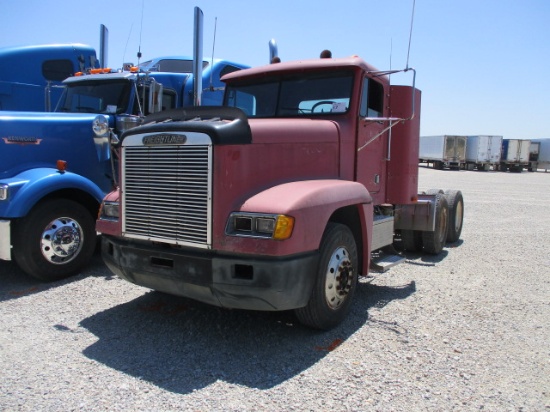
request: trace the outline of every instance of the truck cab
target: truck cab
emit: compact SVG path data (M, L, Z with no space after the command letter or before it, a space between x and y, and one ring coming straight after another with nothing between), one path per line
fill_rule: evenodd
M9 111L52 111L60 97L62 93L62 81L75 73L99 68L99 62L94 48L81 44L50 44L46 45L17 46L0 48L0 110Z
M420 91L410 86L390 86L388 76L357 57L334 59L317 59L273 64L224 75L226 86L223 106L170 111L146 117L143 125L123 133L120 145L120 186L104 199L96 227L102 234L102 256L107 265L117 276L139 285L224 307L254 310L294 310L300 322L318 329L329 329L342 321L350 309L359 274L367 274L378 255L396 263L405 259L392 250L396 236L404 236L408 247L439 254L446 242L451 214L455 231L462 227L462 198L454 191L452 214L445 193L418 194L418 158Z

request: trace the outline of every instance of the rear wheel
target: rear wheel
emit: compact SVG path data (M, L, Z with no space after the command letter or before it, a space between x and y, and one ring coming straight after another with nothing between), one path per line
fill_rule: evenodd
M447 236L448 220L448 204L444 194L440 193L436 195L435 216L435 231L422 231L422 237L424 252L432 254L439 254L445 245Z
M431 195L443 194L445 192L441 189L435 189L431 188L433 189L429 189L423 192L424 194Z
M446 190L445 195L448 205L448 226L446 242L450 243L458 241L462 231L464 211L464 203L462 194L460 190Z
M415 230L401 230L401 235L402 247L404 251L418 252L422 251L423 247L422 236L422 232Z
M40 280L49 281L61 279L76 273L89 261L95 249L97 239L94 219L87 209L80 204L70 200L62 199L57 199L40 203L32 209L28 215L16 224L14 232L14 245L13 250L14 258L20 268L28 274Z
M295 310L295 314L300 322L305 325L317 329L328 330L342 322L349 312L353 297L357 286L358 272L358 255L355 240L348 226L336 223L329 223L324 233L320 248L320 257L315 284L307 306Z

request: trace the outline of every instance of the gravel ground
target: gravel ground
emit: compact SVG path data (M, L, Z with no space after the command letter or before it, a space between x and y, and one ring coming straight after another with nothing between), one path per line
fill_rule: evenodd
M74 278L48 284L40 283L24 275L11 263L0 261L0 410L16 411L121 410L155 411L182 410L205 411L475 411L550 411L550 258L548 254L550 173L513 173L464 171L438 171L420 167L420 189L439 188L462 189L465 201L465 222L461 240L436 256L407 254L408 262L383 273L361 280L352 315L339 327L329 332L316 332L297 325L291 313L261 313L224 310L143 289L111 276L97 254L87 270Z

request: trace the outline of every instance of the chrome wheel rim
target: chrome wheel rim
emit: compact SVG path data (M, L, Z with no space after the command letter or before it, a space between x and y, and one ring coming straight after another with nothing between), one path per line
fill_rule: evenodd
M351 288L353 279L353 268L350 260L348 251L345 248L341 247L335 250L330 258L326 273L325 294L327 305L334 310L340 308L347 298Z
M81 249L83 244L83 233L81 228L77 221L67 217L60 217L50 222L45 228L41 237L41 250L42 254L47 261L54 264L65 264L71 261L77 256Z

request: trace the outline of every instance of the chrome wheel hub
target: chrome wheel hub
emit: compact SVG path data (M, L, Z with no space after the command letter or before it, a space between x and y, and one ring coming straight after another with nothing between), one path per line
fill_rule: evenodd
M327 304L332 309L338 309L346 299L351 288L353 277L353 268L350 260L348 251L344 248L340 247L335 250L332 255L328 265L326 274L325 293Z
M43 255L50 263L57 264L66 264L75 258L82 247L83 235L80 225L73 219L63 217L54 220L47 225L41 237L41 251Z

